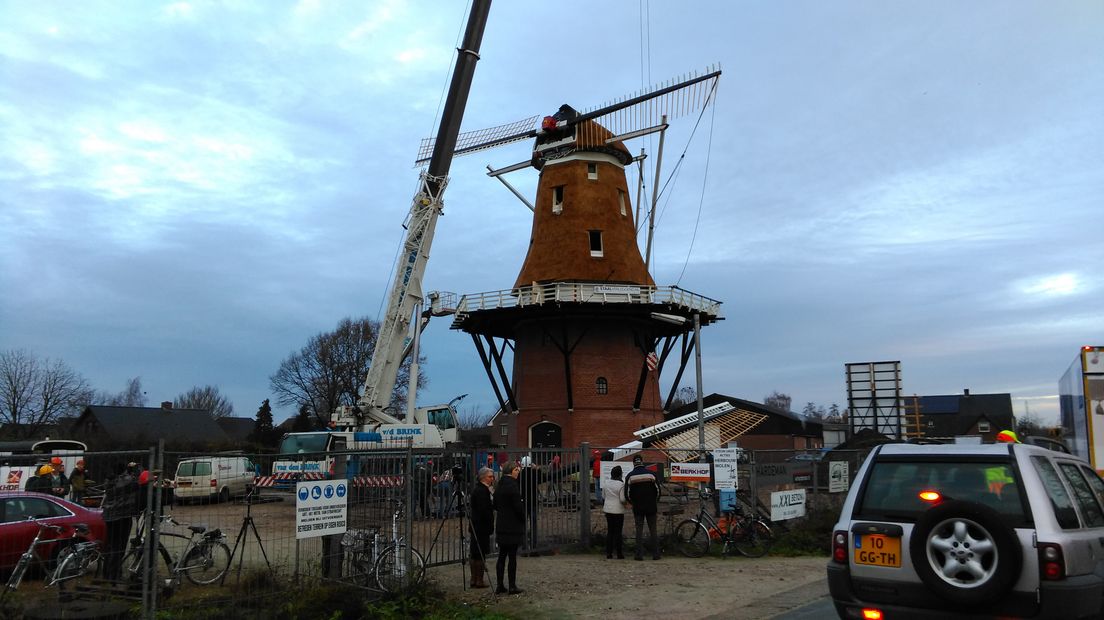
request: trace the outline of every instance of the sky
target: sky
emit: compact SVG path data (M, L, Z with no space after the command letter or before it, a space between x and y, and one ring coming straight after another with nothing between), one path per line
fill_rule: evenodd
M700 115L673 120L665 140L653 269L654 280L721 300L725 320L702 330L703 390L758 401L777 390L793 397L793 407L846 405L845 363L900 360L904 394L1011 393L1015 415L1056 421L1058 381L1083 345L1104 345L1104 227L1104 4L1098 0L930 2L575 1L540 5L499 0L492 6L462 127L469 131L554 112L562 104L590 107L715 64L724 70L715 102ZM65 361L99 389L117 393L138 376L153 406L195 386L216 385L242 416L254 416L282 359L347 317L379 318L419 171L413 164L421 138L432 136L468 10L464 1L29 2L0 0L0 347ZM427 289L467 294L511 287L528 246L532 214L485 170L529 159L525 142L455 159L425 279ZM498 406L470 338L438 318L421 338L429 381L419 401L434 404L468 393L462 408L490 413ZM506 178L531 199L538 176L531 168ZM627 143L657 160L655 137Z

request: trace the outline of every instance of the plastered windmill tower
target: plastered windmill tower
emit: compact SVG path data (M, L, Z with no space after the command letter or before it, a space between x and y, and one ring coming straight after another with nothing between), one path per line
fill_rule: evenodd
M716 84L717 71L582 114L566 105L524 136L535 138L532 161L491 172L496 176L509 169L536 168L540 175L533 209L533 221L529 249L511 289L462 297L452 327L471 335L500 404L493 441L513 447L572 447L586 441L595 446L617 446L633 439L632 432L660 421L695 347L694 316L702 326L719 320L720 302L674 287L656 286L637 242L637 225L625 170L635 159L622 141L665 128L670 106L686 111L708 103L710 90L693 102L694 91ZM676 360L677 374L667 399L660 398L659 373L669 358ZM633 131L616 134L608 126L635 125ZM485 142L494 146L515 136ZM650 113L659 118L647 128ZM507 366L512 351L512 369Z

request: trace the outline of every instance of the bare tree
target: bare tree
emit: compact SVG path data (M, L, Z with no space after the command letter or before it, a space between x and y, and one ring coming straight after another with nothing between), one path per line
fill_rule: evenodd
M691 386L685 386L677 390L671 401L670 409L673 410L690 403L696 403L697 399L697 392L695 387Z
M379 324L367 318L341 320L335 330L313 336L304 347L281 362L279 369L270 378L270 386L282 406L293 405L301 409L305 406L319 423L327 423L330 415L339 405L356 405L362 384L370 366ZM401 411L405 404L409 382L410 358L401 365L391 400L391 407ZM428 382L423 373L419 373L419 390ZM424 357L419 357L419 363L424 364Z
M495 415L494 412L485 412L480 405L473 405L462 409L458 414L458 423L460 429L466 430L485 427Z
M789 395L776 391L774 391L764 399L764 404L786 412L791 411L792 399Z
M94 403L108 406L125 407L144 407L148 401L145 393L142 389L141 381L141 377L135 377L127 380L127 386L119 393L98 392L94 398Z
M38 433L42 427L57 422L59 418L76 414L90 399L93 392L86 380L61 360L39 359L25 349L0 351L0 421L16 425L16 433L24 437L30 437Z
M229 399L219 393L219 389L212 385L206 385L202 387L195 387L177 397L173 402L173 407L177 409L202 409L206 411L210 411L212 416L218 418L227 418L234 414L234 406Z

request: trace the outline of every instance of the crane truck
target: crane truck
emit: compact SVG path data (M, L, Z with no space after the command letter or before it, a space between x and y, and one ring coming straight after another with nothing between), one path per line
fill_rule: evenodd
M445 405L415 407L417 368L417 340L430 315L448 314L447 296L423 294L422 283L438 218L443 210L443 197L462 119L479 55L479 50L489 11L490 0L475 0L470 11L464 36L457 58L437 135L427 167L421 172L419 186L404 224L406 231L399 262L391 284L386 313L380 324L371 363L356 406L342 406L332 413L329 431L286 434L281 445L281 458L274 463L273 476L313 478L332 476L335 468L333 458L309 460L294 457L298 454L323 454L342 450L399 447L442 447L459 439L455 400ZM414 350L407 413L401 418L387 411L402 362ZM421 309L427 296L431 302L425 312ZM413 336L407 336L414 321Z

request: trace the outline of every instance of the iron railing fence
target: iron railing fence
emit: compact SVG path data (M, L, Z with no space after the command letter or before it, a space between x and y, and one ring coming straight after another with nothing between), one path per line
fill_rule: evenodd
M374 563L396 539L403 566L417 567L415 555L424 560L425 575L432 579L436 567L467 562L470 537L470 493L480 467L490 466L498 477L506 461L524 464L520 480L526 507L527 532L522 552L533 555L600 544L608 534L596 471L607 480L613 466L621 466L623 477L632 469L631 454L611 462L612 449L585 445L574 448L451 450L363 450L285 455L239 453L160 452L154 447L141 450L60 455L67 473L82 459L89 483L80 502L99 505L100 487L129 466L136 478L145 470L147 481L131 515L103 533L103 551L144 549L145 564L133 564L118 572L99 568L65 596L116 600L141 617L220 602L229 606L282 601L319 584L338 583L361 587L365 597L379 596L384 587L373 573ZM801 491L805 494L805 519L835 509L866 455L865 451L746 450L737 466L737 490L745 510L757 510L771 518L772 493ZM639 453L663 481L659 520L661 535L698 509L697 498L703 483L672 480L672 465L693 458L696 451L644 451ZM47 464L52 455L0 455L0 479L9 485L0 489L2 526L29 528L25 518L42 515L31 504L52 500L23 493L27 473ZM328 529L340 520L337 512L325 521L305 521L303 489L344 505L344 528ZM22 587L6 598L4 612L56 595L46 589ZM197 545L213 558L196 579L189 578L182 560ZM0 558L13 563L26 547L19 536L0 536ZM631 509L622 532L629 546L634 545ZM778 523L780 527L801 522L799 517ZM493 537L488 555L497 554Z

